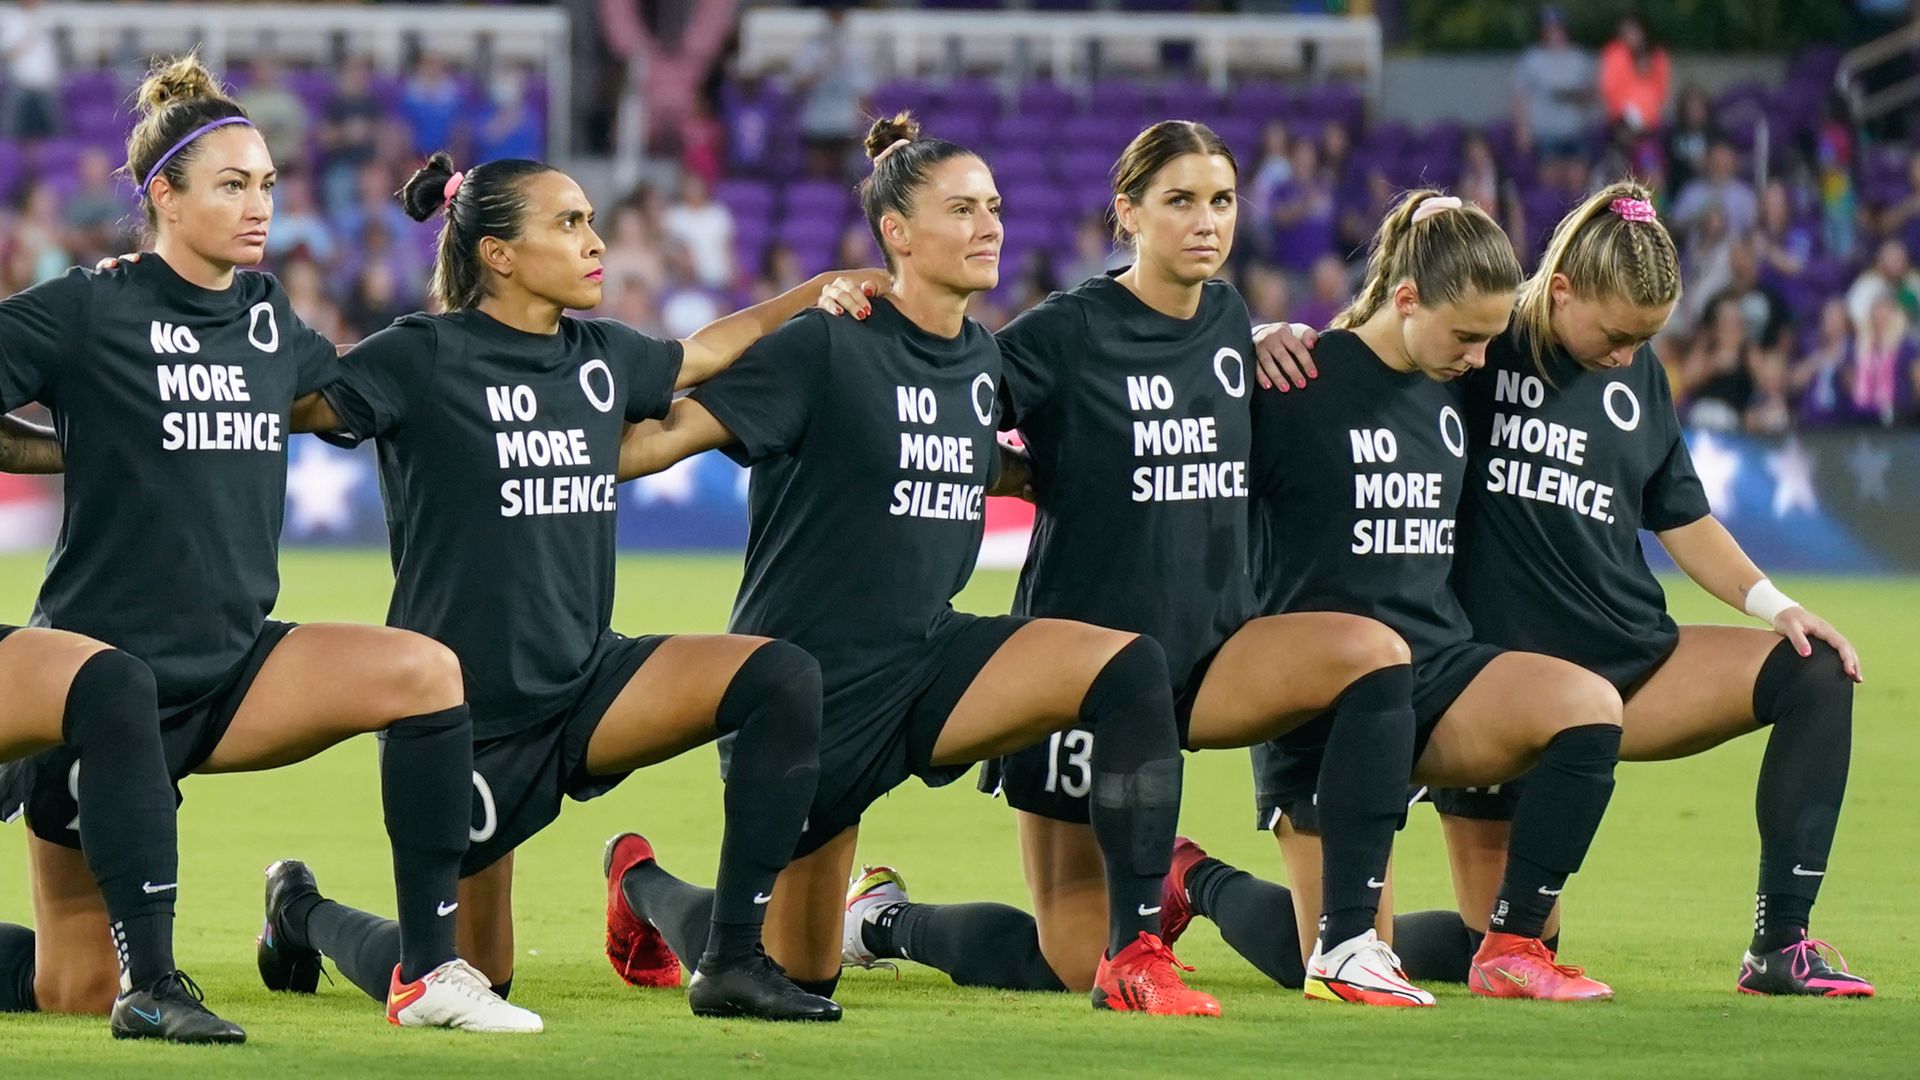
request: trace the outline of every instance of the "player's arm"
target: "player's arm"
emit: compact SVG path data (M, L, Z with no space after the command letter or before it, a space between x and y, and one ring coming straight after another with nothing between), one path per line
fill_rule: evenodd
M751 345L812 305L836 279L850 279L869 295L878 295L891 289L891 277L885 270L827 271L776 297L723 317L703 327L682 341L683 357L675 389L684 389L698 385L727 368Z
M1030 502L1034 501L1033 481L1030 458L1025 452L1005 444L996 444L999 458L997 473L994 484L986 491L989 496L1009 496L1021 498Z
M1708 514L1686 525L1662 531L1656 534L1678 567L1710 594L1732 607L1768 622L1780 634L1792 642L1799 655L1810 655L1809 638L1825 641L1840 654L1845 672L1857 682L1862 681L1859 659L1852 644L1833 626L1790 599L1773 586L1718 519Z
M1255 326L1256 364L1261 386L1266 389L1277 388L1287 393L1289 383L1298 388L1305 388L1309 379L1317 378L1317 370L1310 352L1318 339L1318 334L1310 325L1293 323L1270 323Z
M63 453L54 431L9 414L0 414L0 472L20 474L58 474L64 469Z
M672 403L665 418L627 424L622 439L616 480L622 482L663 471L688 457L735 442L735 435L705 407L691 398L681 396Z

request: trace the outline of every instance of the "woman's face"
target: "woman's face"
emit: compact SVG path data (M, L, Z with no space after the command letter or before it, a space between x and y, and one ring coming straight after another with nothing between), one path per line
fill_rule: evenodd
M264 256L274 205L274 188L278 177L264 139L252 125L230 124L198 138L184 169L183 186L176 188L164 177L156 178L149 188L157 219L156 231L165 238L178 238L197 256L215 265L237 266L258 264Z
M1237 171L1225 155L1192 152L1172 159L1150 178L1138 202L1123 194L1116 197L1116 211L1123 227L1132 236L1141 262L1156 266L1172 280L1190 284L1202 282L1216 276L1229 255L1237 218Z
M1001 198L987 165L976 156L965 154L943 160L929 169L925 180L914 193L911 212L904 218L890 212L881 219L882 230L901 272L942 288L969 295L993 289L999 282L1000 253L1005 234L1000 217Z
M1678 301L1656 306L1641 306L1619 298L1598 299L1576 296L1566 275L1556 273L1549 285L1553 334L1556 341L1577 363L1589 368L1618 368L1630 364L1636 351L1664 328Z

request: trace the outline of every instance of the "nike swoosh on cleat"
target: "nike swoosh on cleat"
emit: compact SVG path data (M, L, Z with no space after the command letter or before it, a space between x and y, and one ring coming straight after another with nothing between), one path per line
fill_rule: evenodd
M459 906L458 902L450 903L441 902L437 907L437 916L444 917L455 911Z
M766 893L756 893L753 899L753 903L757 905L764 905L771 901L771 895Z
M171 890L177 889L177 883L172 883L160 885L155 885L150 882L143 882L142 889L144 893L150 895Z
M396 1013L410 1004L424 994L425 987L424 983L416 983L406 987L398 994L392 998L391 1005Z
M1138 915L1145 917L1159 914L1162 909L1160 906L1149 907L1143 904L1138 906Z
M1524 990L1531 981L1530 975L1524 976L1516 975L1504 968L1494 968L1493 970Z
M1804 869L1801 865L1797 864L1790 869L1794 876L1815 877L1825 876L1826 870L1810 870Z
M150 1013L135 1006L129 1006L129 1010L149 1023L156 1026L160 1023L161 1017L161 1011L157 1008Z

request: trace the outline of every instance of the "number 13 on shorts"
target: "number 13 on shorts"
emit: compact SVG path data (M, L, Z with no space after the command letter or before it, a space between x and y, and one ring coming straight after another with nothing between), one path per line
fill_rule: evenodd
M1093 732L1081 729L1070 729L1053 733L1050 737L1047 758L1047 773L1044 790L1049 793L1061 793L1073 798L1084 798L1089 794L1091 782L1091 753L1093 745Z

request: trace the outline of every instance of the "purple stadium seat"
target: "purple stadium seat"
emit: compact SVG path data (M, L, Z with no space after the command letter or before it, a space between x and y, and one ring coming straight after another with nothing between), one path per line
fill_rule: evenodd
M1078 110L1079 102L1072 92L1056 83L1048 81L1031 81L1021 84L1015 96L1015 115L1031 117L1046 117L1067 115Z
M1022 112L1001 118L996 122L991 135L991 144L996 148L1042 150L1050 153L1054 149L1062 120L1068 113L1046 114L1033 114Z

